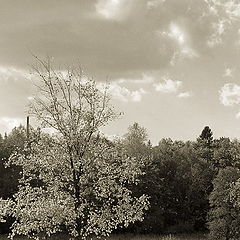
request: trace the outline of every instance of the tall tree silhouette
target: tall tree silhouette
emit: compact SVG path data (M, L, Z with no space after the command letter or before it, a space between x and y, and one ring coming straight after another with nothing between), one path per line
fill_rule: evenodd
M199 137L199 140L205 143L205 146L210 148L212 146L213 140L213 135L212 131L209 126L205 126L201 133Z

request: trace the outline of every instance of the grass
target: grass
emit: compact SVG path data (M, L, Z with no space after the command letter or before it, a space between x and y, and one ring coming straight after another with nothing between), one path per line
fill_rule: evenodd
M132 235L128 234L130 235L114 235L109 238L109 240L207 240L207 236L203 234L180 234L176 235L172 234L164 235Z
M142 235L126 234L123 234L119 235L113 235L106 239L109 240L206 240L208 239L206 235L202 234L187 234L175 235L171 234L165 235ZM59 235L51 237L51 240L67 240L67 237L64 235ZM0 235L0 240L8 240L7 235ZM25 237L17 237L14 239L19 240L27 240L27 238ZM93 240L97 240L97 237L96 239Z

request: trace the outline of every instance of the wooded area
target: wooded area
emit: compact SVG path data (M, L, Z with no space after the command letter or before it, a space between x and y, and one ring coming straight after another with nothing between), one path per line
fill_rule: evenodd
M238 236L240 213L239 214L240 143L238 140L231 140L227 138L213 139L211 129L206 126L196 141L173 141L170 139L162 139L157 146L152 146L148 139L146 130L135 122L121 141L111 142L111 144L117 145L125 150L129 156L134 157L140 161L144 174L137 185L130 185L131 190L136 197L146 193L149 196L150 208L145 214L143 222L138 222L130 224L128 228L115 231L120 232L143 233L175 233L199 231L207 231L208 228L213 238L218 239L228 236ZM27 140L26 135L26 129L22 126L13 129L10 133L0 137L0 196L4 199L11 198L18 188L18 180L21 174L21 168L14 166L10 166L5 168L4 164L14 151L22 151ZM9 228L12 221L9 218L7 222L0 225L1 233L9 232Z
M121 138L110 141L100 131L108 122L115 119L117 115L110 103L106 88L100 88L95 81L86 77L81 70L72 68L65 74L54 69L49 61L43 61L37 58L39 65L34 69L40 80L39 96L35 97L30 109L31 114L37 118L41 127L50 127L56 130L54 134L43 133L40 128L27 130L23 126L15 127L10 133L0 137L0 223L1 233L11 232L10 236L25 235L32 238L45 237L61 232L67 233L76 239L82 239L88 236L107 236L111 233L149 233L154 234L169 233L210 232L211 239L239 239L240 230L240 141L227 138L214 139L211 129L206 125L195 141L174 141L170 139L161 139L157 146L152 146L145 128L136 123L130 126L127 133Z

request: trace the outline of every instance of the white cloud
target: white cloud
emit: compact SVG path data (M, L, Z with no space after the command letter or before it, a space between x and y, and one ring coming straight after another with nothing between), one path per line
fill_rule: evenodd
M196 51L191 47L191 43L189 35L186 32L186 31L177 24L173 22L172 23L171 22L167 31L157 31L157 35L160 37L165 37L169 38L175 42L176 46L172 57L170 63L171 65L175 65L178 60L184 58L191 58L198 57L198 55Z
M187 92L182 92L178 94L178 97L181 98L187 98L192 96L192 93L185 91Z
M154 84L155 90L160 92L167 93L175 93L180 89L182 85L182 81L178 81L167 78L163 78L163 82L158 83Z
M130 6L130 1L132 0L98 0L96 4L95 3L95 8L98 15L108 20L123 20L124 18L127 14L129 10Z
M239 112L234 116L238 119L240 118L240 112Z
M236 104L240 104L240 86L236 84L232 83L228 83L224 85L219 92L220 96L219 95L220 101L224 106L232 106Z
M206 0L204 1L208 4L209 12L212 13L215 18L215 21L212 25L213 34L208 38L207 44L209 47L213 47L222 43L223 43L223 37L227 32L233 25L235 23L239 21L240 19L240 4L239 0Z
M207 41L207 45L210 47L213 47L222 43L222 37L224 34L227 28L227 26L229 23L229 21L225 19L225 20L220 19L218 22L212 24L213 32L213 33L209 38Z
M13 118L5 117L1 117L0 120L0 130L9 133L14 127L18 127L19 125L24 123L24 119L20 118Z
M154 77L146 74L144 74L143 73L142 78L135 79L129 78L121 78L116 80L116 82L121 83L119 84L124 83L129 83L144 84L148 84L154 82L155 78L154 80Z
M191 48L187 46L184 46L181 50L181 55L182 57L186 57L191 58L198 57L198 54Z
M213 35L208 39L207 43L208 47L213 47L222 43L222 39L221 38L214 35Z
M224 15L224 18L229 20L231 21L238 20L240 16L240 5L239 0L206 0L204 1L208 4L209 10L209 11L215 14L216 15L221 15L219 14L220 12L223 18Z
M183 45L186 41L186 36L183 30L183 29L180 28L177 24L173 23L172 22L169 26L169 29L166 31L158 31L157 34L164 36L166 36L176 41L179 45Z
M216 7L214 6L209 6L209 9L210 13L211 13L216 16L218 13L218 11Z
M130 101L135 102L139 102L142 100L142 96L146 94L147 92L143 89L145 88L139 87L138 89L130 90L128 86L127 88L126 85L133 84L137 84L135 85L142 84L150 84L154 82L155 80L156 79L152 76L147 74L142 74L142 77L133 79L131 78L120 78L115 80L111 82L107 85L108 91L109 94L114 98L124 102L128 102ZM104 83L98 83L98 87L100 90L104 90L106 86Z
M224 5L226 12L230 18L235 19L235 18L239 18L240 16L240 5L239 1L235 1L231 0L230 1L226 1Z
M138 89L140 90L132 91L130 94L130 99L135 102L140 102L142 98L142 95L147 93L146 92L143 88Z
M157 7L166 1L167 0L148 0L147 3L147 9L152 9Z
M170 30L168 34L168 36L172 38L173 39L175 39L178 43L178 44L182 45L186 42L186 38L185 34L181 28L177 25L173 23L171 23L170 26Z
M176 64L179 59L190 58L198 57L198 54L192 49L186 46L185 46L180 49L181 50L174 51L174 53L170 61L170 63L173 67Z
M216 24L215 28L216 26L216 30L218 35L222 35L225 31L226 25L225 27L226 22L222 20L221 20Z
M111 82L107 87L107 92L114 98L124 102L128 102L130 101L135 102L139 102L142 100L142 96L147 93L146 92L143 88L140 88L136 90L130 90L127 88L123 86L120 86L118 82ZM98 83L98 86L97 86L100 90L104 90L106 86L104 83Z
M223 76L226 77L233 77L233 73L234 69L228 67L226 68L225 68Z
M13 67L8 67L0 66L0 80L6 82L11 79L12 80L16 81L23 78L28 79L32 78L31 77L30 73L24 70L15 68Z

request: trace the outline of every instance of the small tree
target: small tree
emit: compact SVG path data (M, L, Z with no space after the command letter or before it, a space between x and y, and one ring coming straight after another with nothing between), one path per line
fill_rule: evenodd
M19 191L15 194L14 201L2 201L2 215L9 214L17 218L13 225L12 235L21 234L36 238L42 234L50 235L66 229L72 237L81 239L91 234L107 236L117 227L126 226L131 222L143 219L143 214L148 204L147 196L143 195L137 198L132 196L131 191L127 188L127 184L137 183L138 176L142 174L139 163L134 158L130 160L124 152L112 143L99 135L99 129L117 116L109 104L109 99L106 88L104 92L99 91L95 82L84 75L81 69L71 69L66 72L55 71L50 61L43 61L37 58L39 64L34 68L42 83L38 88L40 94L34 100L31 106L31 112L40 122L43 127L50 127L56 130L56 135L51 137L46 134L40 134L27 144L25 153L13 155L10 160L11 163L22 167L22 176L20 180Z

